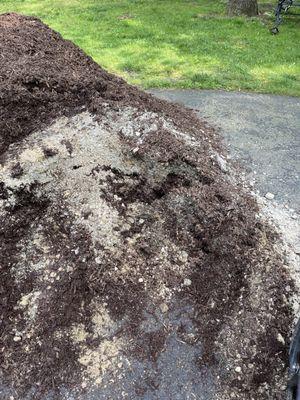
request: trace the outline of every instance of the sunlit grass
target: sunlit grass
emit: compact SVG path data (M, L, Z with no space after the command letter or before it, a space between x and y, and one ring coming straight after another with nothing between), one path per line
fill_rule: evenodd
M273 37L268 30L272 26L274 6L266 1L261 2L261 17L252 19L242 18L228 18L226 14L226 1L195 0L35 0L0 0L0 12L14 11L37 16L68 39L72 40L81 47L101 65L110 71L122 76L128 81L146 88L155 87L198 88L213 88L231 90L245 90L294 95L300 95L300 17L290 16L285 17L280 34Z

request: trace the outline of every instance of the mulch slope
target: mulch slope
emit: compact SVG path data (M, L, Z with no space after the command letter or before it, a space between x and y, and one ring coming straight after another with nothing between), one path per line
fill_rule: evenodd
M21 139L33 131L61 115L70 115L81 111L86 108L91 112L101 114L102 102L109 102L112 106L131 105L143 110L151 110L165 113L176 121L184 123L187 129L196 123L196 118L180 108L159 100L127 84L120 78L106 72L80 49L70 41L63 40L60 34L52 30L36 18L22 16L15 14L5 14L0 17L0 33L1 37L0 50L1 54L0 65L0 154L12 143Z
M201 146L194 147L183 143L163 128L147 136L132 157L140 165L144 165L143 173L130 175L106 165L98 167L90 173L109 172L102 196L125 220L133 204L142 204L148 214L147 235L137 221L133 221L124 235L124 245L118 254L104 254L102 262L105 271L114 271L115 266L125 262L135 268L134 259L142 259L148 270L155 269L157 246L155 239L158 214L163 216L163 234L187 254L190 261L190 284L177 295L188 299L195 309L195 320L198 325L200 340L204 345L204 354L198 365L218 365L226 359L235 361L235 347L239 350L241 366L245 375L242 379L234 373L221 377L221 388L228 387L228 398L282 399L285 393L275 383L286 375L287 344L277 340L279 333L287 340L292 317L290 309L282 297L288 298L287 285L288 277L281 258L274 250L273 244L277 239L275 233L257 219L257 203L238 185L234 184L212 159L211 150L218 151L220 147L217 135L190 111L156 99L103 70L78 48L36 19L13 14L0 15L0 140L2 164L16 147L9 149L10 145L20 143L33 132L43 129L59 116L71 116L88 109L100 123L108 109L115 112L129 106L134 107L137 113L152 112L169 120L177 129L195 139ZM128 335L135 337L148 293L130 280L121 287L110 282L93 260L93 246L91 238L83 227L74 234L72 218L66 216L58 204L53 204L47 194L40 196L38 183L14 191L14 204L8 202L13 189L0 181L0 197L4 211L0 227L1 305L1 344L0 348L1 378L7 385L14 387L21 398L33 385L39 398L49 390L55 390L60 384L73 385L78 378L77 353L67 337L56 338L57 329L64 329L77 324L84 324L87 330L91 329L91 318L89 305L95 297L106 299L112 318L119 319L125 316L129 319ZM18 306L21 297L33 290L37 275L16 283L14 272L20 257L20 244L26 241L28 229L33 224L42 226L53 254L60 254L59 266L72 265L72 273L65 273L56 288L56 295L41 309L35 333L26 339L31 350L26 353L18 341L12 340L12 330L24 328L24 316ZM138 144L135 138L122 138L124 149L128 152ZM22 176L22 165L17 163L11 172L12 180ZM153 174L153 164L169 171L166 175ZM150 356L159 353L163 347L159 342L156 347L151 343ZM178 285L176 278L170 273L166 278L170 287ZM73 255L76 248L84 257L84 263ZM46 148L45 157L54 157L56 153ZM251 319L256 323L257 331L252 332ZM255 293L255 282L264 289ZM138 242L129 241L138 234ZM253 301L253 294L263 296ZM127 250L131 246L132 253L129 258ZM45 214L52 217L43 222ZM172 200L174 196L182 200Z

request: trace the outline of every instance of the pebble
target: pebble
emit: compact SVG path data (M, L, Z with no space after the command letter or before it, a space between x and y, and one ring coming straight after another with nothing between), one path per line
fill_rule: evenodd
M221 156L218 154L216 154L215 159L218 165L222 172L226 173L228 170L227 163L225 159Z
M160 306L160 310L164 313L168 312L169 308L167 304L166 303L162 303Z
M16 336L12 339L16 342L18 342L22 340L23 339L19 336Z
M213 308L215 307L215 303L213 300L210 304L210 308L214 309Z
M183 252L179 253L178 258L180 262L185 263L186 263L188 259L188 255L185 251L181 251Z
M284 345L285 343L285 341L283 337L280 333L278 333L277 338L278 341Z
M269 200L273 200L275 196L273 193L269 192L265 194L265 198Z
M240 373L241 373L242 370L241 367L240 368L239 366L235 368L235 372Z
M141 283L145 281L144 280L143 278L139 278L138 281L139 282Z
M183 283L185 287L186 286L190 286L192 283L192 281L190 279L186 278L185 278Z

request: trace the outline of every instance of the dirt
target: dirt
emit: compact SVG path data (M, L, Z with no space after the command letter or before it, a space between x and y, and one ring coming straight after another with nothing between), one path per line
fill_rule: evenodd
M174 337L189 346L198 346L201 351L192 361L200 372L209 367L214 375L214 399L284 399L290 331L293 321L292 294L294 284L281 247L279 234L260 215L256 199L245 189L238 170L229 161L216 132L192 112L179 106L156 99L103 70L78 48L35 18L7 14L0 16L0 131L1 148L0 191L1 338L0 355L1 367L0 378L6 389L1 399L45 398L49 393L63 399L62 390L71 391L73 398L80 399L94 386L105 390L124 381L125 367L136 362L157 366L170 347L170 340ZM148 391L160 391L160 383L149 375L141 382L131 381L131 388L112 398L132 398L131 389L139 399ZM163 321L156 326L152 319Z

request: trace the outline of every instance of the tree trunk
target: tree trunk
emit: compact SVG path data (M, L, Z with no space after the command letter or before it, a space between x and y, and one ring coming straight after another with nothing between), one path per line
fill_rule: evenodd
M229 0L228 3L228 14L231 15L239 15L254 16L258 15L258 7L257 0Z

